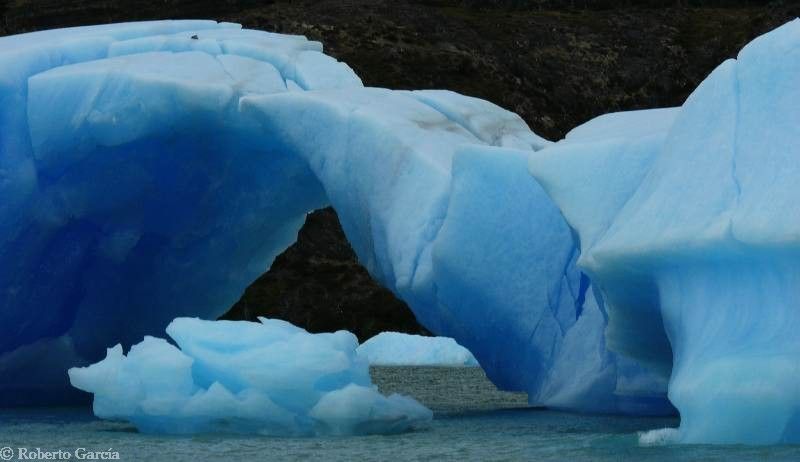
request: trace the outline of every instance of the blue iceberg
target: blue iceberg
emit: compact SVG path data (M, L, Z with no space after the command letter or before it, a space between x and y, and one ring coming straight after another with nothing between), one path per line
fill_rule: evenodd
M354 335L345 331L328 334L311 334L284 321L261 319L261 323L226 321L205 321L189 318L179 318L170 323L166 330L178 347L162 339L147 336L125 355L121 345L108 349L106 359L87 367L69 369L69 377L74 386L94 394L94 412L99 418L128 421L145 433L189 434L204 433L246 433L276 436L379 434L403 432L422 426L432 418L432 412L411 398L400 395L382 396L371 383L367 362L356 354L357 341Z
M527 173L526 156L553 144L532 133L518 116L485 101L446 91L397 91L365 87L349 67L323 54L318 42L205 21L159 21L57 30L0 38L0 195L0 251L4 264L0 270L0 405L71 403L83 399L66 381L66 368L99 362L109 345L133 346L147 335L158 335L176 316L215 318L292 242L308 211L333 204L361 262L376 279L406 301L424 326L469 348L498 387L528 392L532 404L587 411L647 413L673 412L665 397L666 382L644 368L607 351L603 337L605 308L576 264L578 253L569 227L549 197Z

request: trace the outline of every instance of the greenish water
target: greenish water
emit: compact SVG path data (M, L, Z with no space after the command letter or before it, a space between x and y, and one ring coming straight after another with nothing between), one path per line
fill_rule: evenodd
M79 447L92 451L113 451L119 453L120 460L139 461L181 461L300 460L351 461L374 460L451 460L613 461L626 460L683 461L708 460L725 461L800 460L800 447L674 446L641 447L638 442L637 431L676 426L679 422L673 418L636 418L579 415L525 408L525 395L499 392L486 379L479 368L374 368L373 378L384 392L402 392L416 397L434 410L436 418L427 429L401 435L336 438L281 438L210 435L191 437L167 437L139 434L129 425L96 420L87 409L0 410L0 447L23 448L73 452Z

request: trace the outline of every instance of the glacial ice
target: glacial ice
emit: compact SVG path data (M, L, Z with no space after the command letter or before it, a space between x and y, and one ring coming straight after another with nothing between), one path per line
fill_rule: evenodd
M395 91L365 87L349 67L322 54L320 43L208 21L166 21L68 29L0 38L0 194L9 199L0 203L0 330L0 405L67 403L82 399L67 384L65 369L100 361L108 345L132 346L146 335L158 335L175 316L212 318L222 313L295 237L307 211L332 204L360 260L374 277L408 303L420 321L435 333L452 337L471 350L494 382L506 389L527 391L533 404L580 410L647 413L668 411L663 380L607 352L602 339L605 318L588 281L575 266L577 255L571 234L557 208L526 172L525 156L552 144L533 133L518 116L485 101L445 91Z
M490 147L470 146L461 148L453 162L453 176L448 211L432 252L433 278L440 316L447 321L439 333L453 337L475 355L491 380L502 389L526 391L532 404L556 408L598 412L649 414L672 413L673 409L663 398L666 382L638 365L607 351L603 334L606 322L602 302L597 300L589 280L575 265L578 255L570 230L558 210L539 185L530 179L526 169L529 152Z
M800 54L800 20L795 20L749 43L734 60L723 62L691 95L681 109L648 113L658 121L645 131L634 113L605 116L605 122L593 121L576 132L599 135L563 141L530 157L530 170L564 213L565 218L580 236L581 254L579 264L603 295L609 319L607 338L611 349L637 359L669 378L669 398L681 413L681 428L670 437L685 443L743 443L766 444L800 442L800 274L798 263L800 211L797 206L797 186L800 182L800 110ZM603 136L598 123L620 127ZM661 437L656 432L644 435L645 440Z
M382 332L358 346L357 351L358 355L366 359L370 365L393 366L478 366L477 361L471 353L453 339L448 337L429 337L393 332Z
M264 140L249 135L237 109L240 93L287 91L280 69L311 88L314 79L298 61L301 54L320 53L321 45L304 38L242 30L238 26L207 21L162 21L67 29L0 38L0 216L0 326L0 405L51 404L82 400L66 382L66 367L99 361L108 345L121 343L127 347L141 340L143 335L160 333L173 318L184 315L215 317L294 239L307 211L326 205L325 192L303 162L284 155ZM328 62L332 75L353 75L347 85L360 85L360 80L342 63Z
M67 403L83 398L68 386L65 369L100 361L107 345L122 345L108 364L123 364L122 350L163 329L175 316L217 317L292 242L308 211L332 204L355 251L372 276L408 303L422 325L467 347L499 388L526 391L532 404L570 410L642 414L671 412L664 391L682 414L677 442L800 442L800 271L797 264L800 220L796 204L800 79L800 20L757 39L712 73L681 107L604 115L573 130L555 144L534 135L519 117L487 102L446 91L397 91L365 87L350 68L323 54L320 43L207 21L161 21L58 30L0 38L0 340L0 405ZM315 419L332 423L343 408L367 416L382 400L352 387L320 399ZM217 399L225 393L191 374L191 382ZM347 431L341 419L326 432ZM186 426L216 424L188 419Z
M396 394L383 397L371 383L367 362L356 354L357 341L354 335L345 331L327 334L313 334L283 321L262 319L260 323L241 321L206 321L190 318L177 318L168 325L167 332L178 347L163 339L147 336L125 355L121 345L108 349L106 359L87 367L69 369L69 378L74 386L94 394L94 413L100 418L130 422L144 433L192 434L199 433L248 433L278 436L381 434L402 432L423 426L432 419L432 412L411 398Z

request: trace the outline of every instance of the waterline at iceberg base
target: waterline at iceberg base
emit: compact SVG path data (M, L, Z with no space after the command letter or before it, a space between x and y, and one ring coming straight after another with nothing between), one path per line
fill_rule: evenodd
M365 87L349 67L324 55L320 43L208 21L165 21L67 29L0 38L0 220L0 331L0 388L3 405L72 403L86 398L68 385L65 370L101 361L108 345L122 344L103 362L72 374L78 385L103 395L90 370L134 363L151 348L169 350L185 373L171 391L173 398L191 401L192 393L228 398L247 389L242 381L214 388L209 376L186 378L186 362L176 348L149 338L125 357L121 353L146 335L159 335L176 316L216 317L294 239L306 212L329 204L337 210L348 239L371 275L409 304L422 325L467 347L498 388L528 392L530 404L571 411L652 415L674 413L666 393L682 415L677 442L788 443L800 439L798 309L796 189L800 179L799 105L800 21L792 22L747 46L737 62L724 63L681 108L606 115L579 127L555 144L532 133L519 117L487 102L446 91L396 91ZM107 409L108 415L141 417L141 427L157 431L160 424L144 415L176 402L133 399L136 410ZM180 424L214 430L212 423L188 419ZM365 378L347 377L339 385L367 386Z

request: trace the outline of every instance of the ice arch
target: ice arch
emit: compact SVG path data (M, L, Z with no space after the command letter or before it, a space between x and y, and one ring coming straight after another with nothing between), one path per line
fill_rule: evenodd
M349 67L323 54L317 42L204 21L182 21L126 24L50 31L0 39L0 259L0 405L74 401L63 370L100 359L108 345L137 343L145 333L160 332L177 315L216 317L292 242L307 212L330 203L336 208L355 251L372 275L408 302L421 322L437 333L453 336L472 351L495 382L503 388L529 391L533 404L592 411L646 413L670 411L662 393L666 384L634 363L607 352L604 341L605 310L575 263L578 255L569 229L546 194L525 172L527 154L550 144L532 133L518 117L487 102L443 91L402 92L364 87Z

